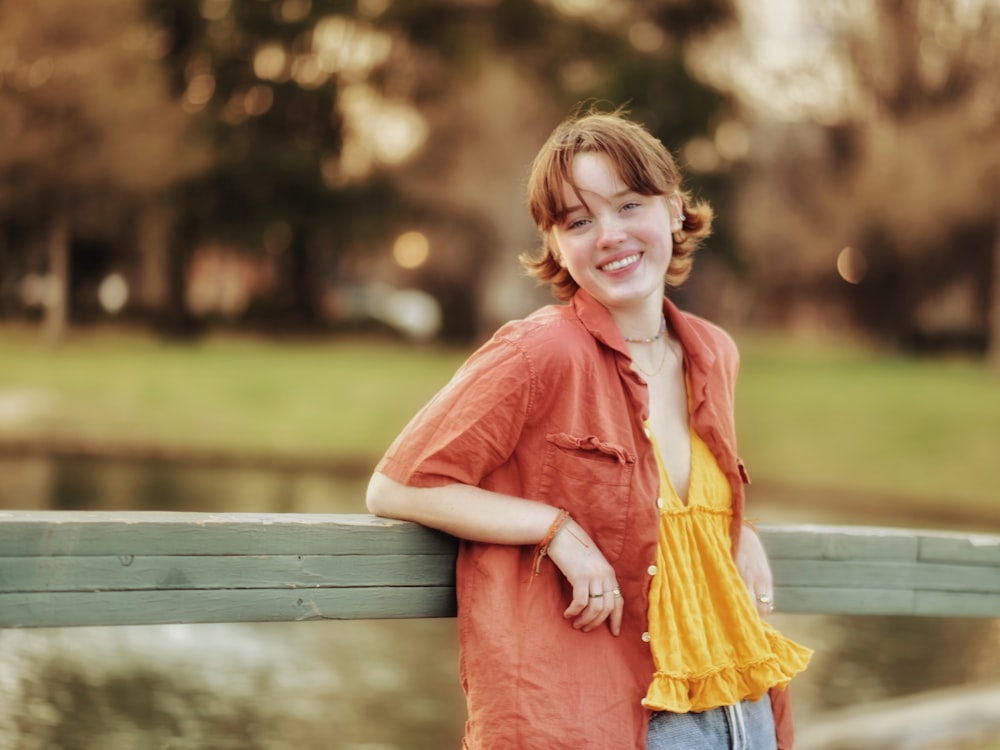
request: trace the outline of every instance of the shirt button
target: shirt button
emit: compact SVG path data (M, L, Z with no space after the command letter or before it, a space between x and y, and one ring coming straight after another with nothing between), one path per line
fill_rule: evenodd
M664 502L662 498L657 498L656 503L657 507L661 509L664 507Z
M647 571L650 576L654 576L657 572L657 567L654 565L650 565L647 569Z
M649 643L651 641L651 637L649 632L643 632L641 636L641 640L645 643Z

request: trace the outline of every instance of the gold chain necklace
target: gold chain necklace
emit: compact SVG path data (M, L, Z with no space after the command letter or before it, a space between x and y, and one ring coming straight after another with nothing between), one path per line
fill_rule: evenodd
M659 364L651 373L640 366L637 360L633 356L632 364L636 370L646 377L647 380L652 378L659 374L662 370L666 360L667 353L669 346L669 342L664 341L662 353Z

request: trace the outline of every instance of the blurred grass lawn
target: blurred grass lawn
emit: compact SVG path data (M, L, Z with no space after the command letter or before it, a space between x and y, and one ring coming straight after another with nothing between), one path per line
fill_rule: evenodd
M1000 457L1000 379L980 361L952 358L918 359L851 348L751 336L740 339L743 360L737 400L741 451L753 475L794 485L852 489L926 502L952 501L1000 509L996 478Z
M260 451L294 455L351 457L374 462L402 426L449 377L469 352L367 341L271 342L239 337L213 337L194 344L175 344L124 333L77 334L62 349L48 349L33 329L0 328L0 439L64 439L102 443L138 442L207 450ZM944 500L979 506L1000 506L993 476L1000 459L1000 382L976 362L911 359L763 336L737 336L744 357L737 402L741 449L753 477L767 482L886 494L929 503Z

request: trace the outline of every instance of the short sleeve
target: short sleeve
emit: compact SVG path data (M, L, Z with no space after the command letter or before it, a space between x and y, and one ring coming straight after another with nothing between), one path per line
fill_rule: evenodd
M508 339L494 338L471 356L450 381L411 421L396 439L375 469L404 485L424 487L458 483L479 485L485 477L509 459L518 443L531 405L534 387L533 369L523 351Z

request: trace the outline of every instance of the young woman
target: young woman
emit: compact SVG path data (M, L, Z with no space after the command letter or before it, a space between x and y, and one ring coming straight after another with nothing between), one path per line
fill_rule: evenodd
M682 190L680 173L665 146L621 113L590 112L559 125L536 157L529 183L529 206L544 241L538 254L521 261L563 301L502 327L404 429L378 465L366 498L372 513L428 525L461 538L457 570L461 678L468 705L465 749L753 748L791 748L791 719L785 686L805 666L811 652L781 636L763 620L774 604L771 573L758 536L743 524L745 471L736 451L733 404L739 353L722 329L674 307L663 291L686 280L697 244L710 232L712 210Z

